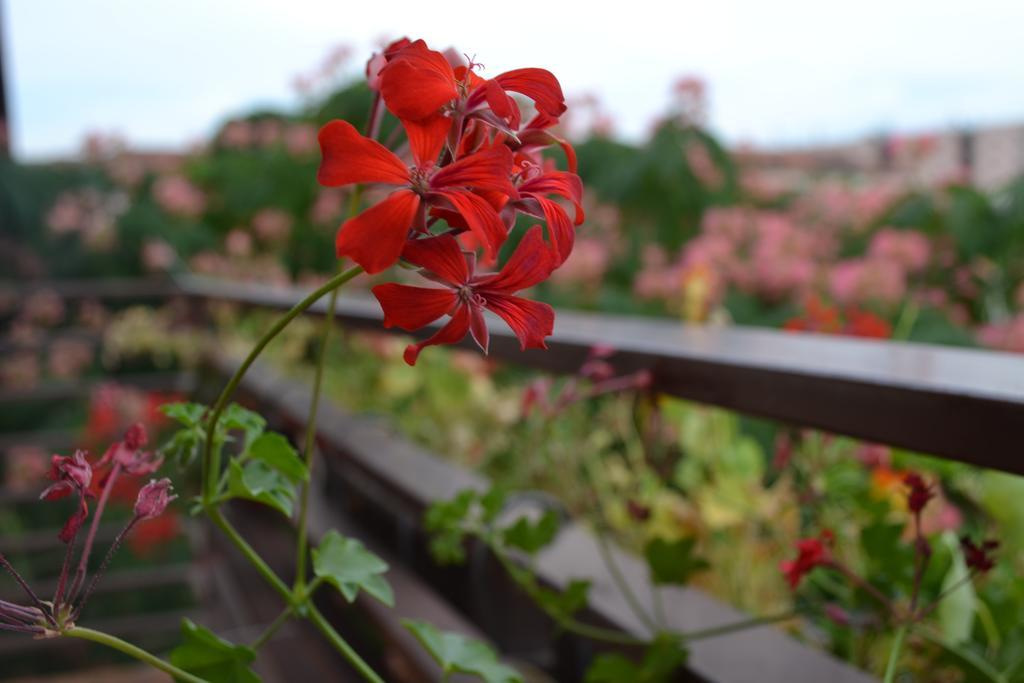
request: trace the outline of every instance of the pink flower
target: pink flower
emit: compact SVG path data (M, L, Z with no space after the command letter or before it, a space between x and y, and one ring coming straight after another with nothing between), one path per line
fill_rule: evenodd
M154 519L163 513L171 501L175 500L177 496L172 494L172 485L170 479L164 478L160 480L152 480L146 485L140 489L134 509L134 514L137 519L142 520Z
M926 236L918 231L886 228L878 231L871 240L868 250L869 257L893 261L903 267L906 272L911 273L917 272L923 269L928 265L931 254L931 245Z
M831 554L829 548L833 542L834 537L830 531L826 530L817 538L807 538L799 540L796 545L798 554L794 560L780 562L780 568L791 588L795 590L804 577L814 568L825 565L831 562Z
M143 247L141 256L144 267L151 272L165 272L171 269L177 258L177 255L173 247L165 241L158 239L151 239L146 241Z
M153 197L160 206L169 213L186 218L195 218L202 214L206 205L206 198L202 191L181 175L167 175L160 177L153 185Z
M58 535L63 543L71 543L76 536L88 515L88 506L86 500L86 493L92 481L92 469L85 457L85 451L77 450L74 455L69 457L53 455L51 459L51 467L47 477L55 482L41 493L40 498L44 500L59 500L77 492L79 500L79 506L68 519Z
M292 218L288 213L276 208L266 208L258 212L254 217L252 223L253 230L259 238L265 242L276 242L286 239L292 227Z
M121 441L113 442L96 466L97 468L116 463L121 466L126 474L137 476L150 474L159 469L163 462L163 457L154 452L147 452L142 450L148 442L148 437L143 423L135 423L126 431Z

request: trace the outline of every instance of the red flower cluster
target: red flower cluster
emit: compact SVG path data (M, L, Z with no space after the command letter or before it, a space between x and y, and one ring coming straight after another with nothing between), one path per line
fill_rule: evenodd
M930 500L935 497L934 486L927 484L921 475L912 472L905 475L903 481L904 485L908 488L907 498L908 508L911 512L916 514L921 512Z
M826 529L816 538L808 538L799 540L796 545L798 554L794 560L780 562L780 569L785 576L791 588L795 590L805 575L815 568L831 562L830 548L834 541L834 535Z
M369 183L395 188L384 200L343 223L336 238L336 255L353 259L370 274L381 272L401 259L419 268L422 275L445 288L426 288L390 283L372 289L384 310L385 325L415 331L448 314L450 320L432 337L406 349L406 362L414 364L423 346L458 342L469 332L485 352L489 344L484 309L504 318L525 348L544 348L544 338L552 333L554 314L549 306L519 298L515 293L544 281L572 252L575 227L583 222L582 185L576 173L573 148L549 131L566 109L559 81L548 71L536 68L512 70L487 80L478 76L475 62L466 64L429 49L422 40L401 39L370 60L366 77L377 98L401 123L407 136L408 160L339 119L324 126L319 135L322 157L318 181L329 187ZM496 259L520 213L543 220L547 230L537 226L528 230L502 270L493 274L476 273L476 253L463 251L463 246L479 244L488 263ZM567 156L569 171L559 171L541 155L545 147L559 144ZM532 99L535 115L524 124L520 107L510 92ZM555 197L573 204L573 218ZM462 246L456 238L465 232L468 239Z
M892 337L892 327L887 321L870 312L851 305L842 310L836 306L827 304L815 296L809 296L804 303L804 310L801 314L786 321L782 328L792 331L814 332L824 334L835 334L878 339L886 339Z
M998 541L992 540L986 540L977 545L966 536L961 539L961 547L964 554L965 562L968 568L981 573L986 573L994 567L995 563L992 554L1000 545Z

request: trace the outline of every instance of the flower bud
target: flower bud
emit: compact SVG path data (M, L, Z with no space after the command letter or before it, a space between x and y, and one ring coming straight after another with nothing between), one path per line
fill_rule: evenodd
M172 485L170 479L164 478L160 480L152 480L146 485L140 489L134 510L135 518L146 520L155 518L162 514L170 502L176 499L177 495L172 495Z

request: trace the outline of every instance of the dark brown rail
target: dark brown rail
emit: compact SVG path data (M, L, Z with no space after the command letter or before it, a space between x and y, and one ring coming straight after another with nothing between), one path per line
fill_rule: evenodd
M575 372L590 347L602 343L618 350L611 360L621 371L651 369L658 391L804 427L812 427L1017 474L1024 474L1024 357L1006 353L734 327L722 328L687 326L676 321L560 311L546 351L521 352L515 339L501 323L491 327L491 355L506 361L554 372ZM198 301L227 301L260 308L287 310L308 290L226 282L196 277L179 278L180 292ZM335 310L340 320L348 325L382 330L379 306L370 298L343 294ZM321 316L327 307L323 300L309 310Z

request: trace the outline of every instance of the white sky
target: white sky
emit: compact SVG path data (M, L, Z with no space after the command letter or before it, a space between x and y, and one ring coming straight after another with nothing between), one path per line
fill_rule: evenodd
M567 94L597 93L624 136L640 137L669 101L671 84L681 75L696 74L710 82L712 124L729 141L785 146L843 139L888 130L924 130L979 123L1024 121L1024 2L1017 0L743 0L583 2L496 2L283 0L1 0L14 152L24 159L73 153L86 130L117 131L141 147L174 147L203 136L227 115L254 104L293 104L292 77L317 65L333 45L351 44L360 64L382 35L422 37L437 50L453 45L487 65L484 76L520 66L542 66L556 73Z

